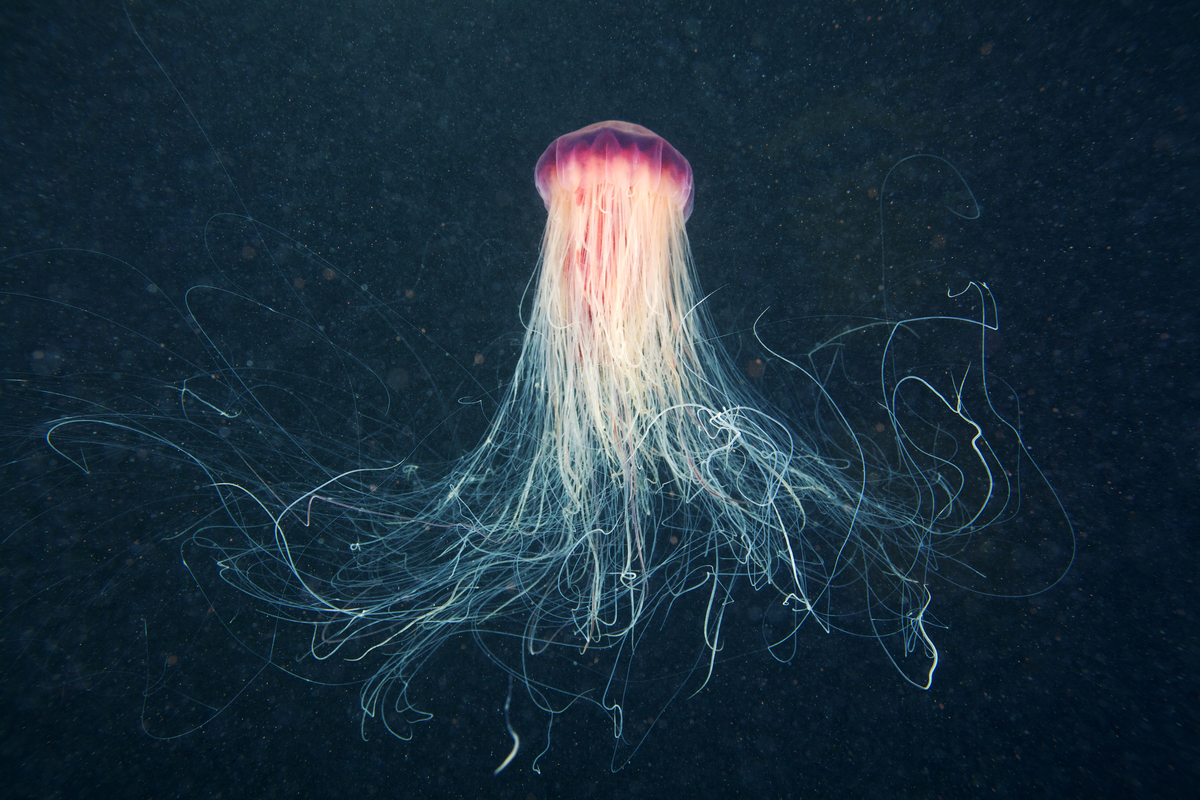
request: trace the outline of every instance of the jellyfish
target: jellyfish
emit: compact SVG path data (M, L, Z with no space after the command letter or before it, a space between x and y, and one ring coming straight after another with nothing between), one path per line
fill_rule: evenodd
M537 162L534 179L548 214L516 366L478 444L431 478L413 462L370 459L332 469L280 413L264 414L271 387L222 355L229 393L223 402L201 376L176 386L181 411L169 431L162 411L68 415L49 424L45 438L60 456L86 470L73 448L101 428L153 444L201 471L220 505L188 534L215 562L225 583L311 634L311 656L372 664L359 694L363 723L376 718L401 739L430 716L410 690L429 663L454 637L469 636L550 717L582 701L607 713L624 763L649 731L626 724L637 694L649 691L659 712L680 695L700 691L727 654L729 609L749 593L776 608L760 646L782 661L792 660L800 630L840 631L873 639L911 684L928 689L939 662L930 607L936 578L974 573L967 553L983 532L1016 516L1017 472L1009 469L985 426L1014 442L1018 461L1026 455L1018 427L995 407L983 358L983 336L995 327L995 306L986 285L971 283L956 296L975 298L978 318L942 315L850 325L800 358L762 347L764 355L804 387L806 421L773 409L726 353L698 288L686 227L695 200L691 166L666 140L641 125L606 120L556 138ZM874 401L884 419L870 435L860 433L832 395L830 375L851 337L874 332L883 343ZM979 361L936 377L896 366L906 336L922 323L958 323L979 337ZM674 666L654 671L662 649L680 653ZM268 480L269 464L285 463L291 480ZM254 426L253 439L230 434L238 419Z

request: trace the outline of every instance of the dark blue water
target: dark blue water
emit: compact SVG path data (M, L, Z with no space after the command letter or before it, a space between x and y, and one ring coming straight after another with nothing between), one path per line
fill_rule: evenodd
M1200 776L1196 562L1200 403L1196 201L1200 104L1196 4L793 4L548 3L325 4L215 3L192 6L53 2L0 11L0 258L61 246L111 255L4 263L31 294L104 308L102 322L37 320L54 338L36 357L20 336L0 334L6 375L48 375L75 361L101 365L107 377L175 367L147 362L145 342L107 340L115 320L161 336L167 346L189 335L160 300L218 279L239 256L250 267L286 250L284 236L211 225L214 213L248 214L297 240L454 352L398 357L392 330L368 341L366 316L315 308L373 369L407 393L387 447L412 447L449 409L459 416L425 444L427 458L459 454L482 429L487 400L463 414L458 396L483 397L502 380L544 217L532 180L533 163L553 137L603 118L630 119L661 133L692 162L697 198L688 231L719 328L743 332L763 308L790 320L787 348L821 337L823 314L879 313L879 187L890 166L914 152L945 156L963 172L984 209L980 220L923 234L910 226L894 240L911 263L937 261L951 278L986 280L997 296L1003 330L988 346L992 370L1022 395L1025 441L1057 490L1079 534L1079 558L1060 585L1030 600L997 599L946 589L937 608L943 657L932 691L909 688L872 643L809 631L791 665L757 654L722 665L701 696L671 704L629 767L610 775L611 732L602 716L582 708L559 719L539 777L529 771L545 721L515 703L514 722L539 735L500 778L490 774L510 746L502 719L506 679L471 648L440 663L427 683L440 717L404 743L369 723L361 740L355 686L321 687L282 673L205 618L208 603L141 505L157 466L128 462L129 485L94 494L78 476L58 491L29 436L57 405L30 403L17 382L0 387L6 438L0 663L0 795L36 797L193 796L699 797L1184 796ZM150 737L187 728L188 690L231 701L198 731L166 741ZM490 376L438 373L425 384L421 364L472 363L477 352L497 368ZM156 690L168 657L189 676L176 700ZM97 520L119 519L130 508L124 541L91 540ZM31 325L24 303L0 304L5 326ZM1050 509L1033 507L1013 525L1036 525ZM184 516L196 500L182 495L168 505ZM248 268L241 289L264 298ZM272 359L267 343L248 358Z

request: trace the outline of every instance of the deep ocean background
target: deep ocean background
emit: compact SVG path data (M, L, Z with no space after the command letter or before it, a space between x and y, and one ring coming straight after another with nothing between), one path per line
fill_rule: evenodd
M688 233L719 326L744 329L761 309L786 307L796 317L858 308L878 283L878 212L871 195L894 162L915 152L946 156L965 174L984 212L953 244L958 265L996 291L1004 331L989 353L993 370L1024 393L1026 442L1057 490L1078 532L1079 557L1061 585L1033 599L1003 600L948 593L941 608L943 660L931 691L909 688L869 643L815 632L792 665L754 657L722 665L701 696L675 703L625 770L609 773L611 733L598 713L563 716L537 776L527 751L499 778L490 773L509 748L503 725L504 683L467 656L442 666L443 703L463 709L450 725L427 725L412 742L359 734L356 689L319 687L267 669L216 719L190 735L163 742L143 734L140 678L94 685L57 673L21 639L22 587L6 579L0 629L0 796L25 797L874 797L1191 796L1200 777L1200 606L1196 581L1200 495L1200 290L1196 190L1200 182L1200 7L1195 3L999 3L353 2L49 2L0 8L0 259L47 247L88 248L186 285L208 274L202 230L216 212L248 213L293 237L371 287L424 287L409 314L466 362L518 327L520 295L535 262L544 213L530 180L537 157L554 137L600 119L631 119L660 133L689 158L696 175L696 202ZM166 548L160 591L149 573L146 603L158 603L187 582ZM415 278L431 247L462 250L436 259L469 268L455 278ZM136 656L144 648L136 615L116 630L96 632Z

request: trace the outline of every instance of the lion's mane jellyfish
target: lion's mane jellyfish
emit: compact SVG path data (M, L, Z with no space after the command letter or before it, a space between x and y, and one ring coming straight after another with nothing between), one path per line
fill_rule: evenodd
M685 225L693 206L692 169L677 149L643 126L608 120L555 139L536 164L535 180L548 214L524 337L514 372L480 442L436 479L414 479L411 464L365 465L335 473L314 469L315 480L266 483L245 450L236 458L202 452L154 435L207 473L232 523L199 543L214 550L225 582L267 603L272 613L312 627L313 656L350 658L379 666L362 686L361 709L403 738L427 715L415 693L423 664L453 637L469 635L545 710L554 714L582 700L610 714L618 742L641 740L625 723L630 696L661 679L660 705L707 682L731 633L725 629L735 595L758 598L774 609L757 645L788 661L802 624L874 638L915 685L928 686L939 658L927 630L931 576L958 558L980 530L1013 515L1013 484L962 400L969 381L979 384L994 428L1020 440L991 404L982 365L951 376L948 390L916 375L892 375L889 346L902 325L876 321L885 344L875 401L884 422L862 435L838 408L820 371L764 349L763 354L805 386L812 405L782 415L768 407L721 347L696 284ZM62 453L77 421L96 428L94 415L56 422L48 438ZM992 326L986 289L976 287L983 319L955 319L979 335ZM187 422L220 410L184 385L182 397L196 409ZM110 426L137 433L147 424L116 420ZM665 669L658 660L663 650L683 654ZM298 476L317 456L290 459ZM830 340L832 352L865 323ZM299 447L303 438L279 435L277 440ZM246 380L243 398L260 393ZM230 412L214 422L232 427Z

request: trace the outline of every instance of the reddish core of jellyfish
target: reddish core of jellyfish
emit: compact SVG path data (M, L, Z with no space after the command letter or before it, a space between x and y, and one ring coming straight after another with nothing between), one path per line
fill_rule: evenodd
M535 183L548 209L552 193L557 189L574 192L584 185L595 183L634 186L644 185L649 191L670 197L682 206L685 220L690 215L693 203L692 169L686 159L664 139L640 125L619 121L603 121L561 136L550 145L538 161L535 170Z

